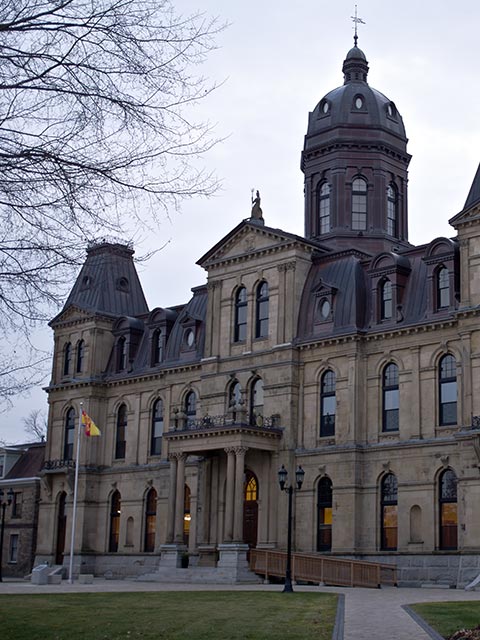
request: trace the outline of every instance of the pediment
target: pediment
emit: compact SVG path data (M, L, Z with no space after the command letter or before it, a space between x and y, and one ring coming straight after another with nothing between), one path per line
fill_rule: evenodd
M460 212L449 220L449 224L453 226L456 230L459 227L467 225L478 224L480 221L480 201L472 207L464 210Z
M241 260L247 260L265 252L279 251L295 244L304 245L307 250L312 251L316 248L313 244L292 234L258 224L244 221L218 243L196 263L207 269L212 266L223 263Z
M59 326L63 324L67 324L79 322L91 319L94 314L85 310L81 309L75 305L71 305L66 308L62 310L59 314L52 319L49 324L51 327L55 327Z

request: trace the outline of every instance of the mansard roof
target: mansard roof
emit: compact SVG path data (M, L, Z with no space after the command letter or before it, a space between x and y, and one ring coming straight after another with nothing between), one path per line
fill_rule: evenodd
M148 312L148 307L133 260L134 251L130 245L104 240L91 245L87 249L87 257L73 288L63 308L62 312L72 305L92 313L98 313L116 316L137 316Z
M463 209L468 209L480 202L480 163L478 168L466 201Z

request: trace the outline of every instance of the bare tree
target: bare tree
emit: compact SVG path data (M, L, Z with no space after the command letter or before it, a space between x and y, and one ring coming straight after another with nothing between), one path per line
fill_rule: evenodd
M83 258L86 241L104 233L129 234L142 225L152 228L158 220L159 211L176 207L182 198L211 194L217 186L215 178L196 167L197 158L215 143L209 124L194 122L192 106L215 88L192 72L214 46L214 40L221 26L201 14L186 17L176 15L168 0L4 0L0 5L0 334L7 335L14 329L29 333L32 324L52 314L50 305L62 300L74 268ZM7 368L0 365L0 380Z
M47 420L45 414L39 409L33 409L27 417L22 419L24 427L25 432L30 435L35 437L36 441L40 440L42 441L45 439L47 431Z

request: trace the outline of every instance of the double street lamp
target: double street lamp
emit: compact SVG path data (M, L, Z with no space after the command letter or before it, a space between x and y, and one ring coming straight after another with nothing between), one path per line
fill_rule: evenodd
M14 492L12 488L10 488L5 496L3 489L0 489L0 499L1 513L0 536L0 582L2 582L2 569L3 549L4 535L5 517L6 507L11 505L14 497Z
M288 523L287 546L287 559L285 581L283 592L292 593L293 591L291 576L292 534L292 502L293 494L295 490L293 484L287 484L288 473L283 464L278 473L278 478L281 491L286 491L288 495ZM305 474L305 471L299 465L295 473L295 478L297 489L300 490L302 486Z

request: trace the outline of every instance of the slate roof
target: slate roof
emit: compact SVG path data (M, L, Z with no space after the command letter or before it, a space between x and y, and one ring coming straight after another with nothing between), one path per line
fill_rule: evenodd
M466 201L463 209L468 209L480 202L480 163L477 169L477 171L472 184Z
M28 448L26 450L13 466L3 480L10 479L17 479L38 477L43 466L45 454L45 443L32 443L34 444L21 445Z
M127 245L103 241L88 247L87 252L87 257L73 288L64 306L63 311L73 305L90 312L118 316L137 316L148 312L148 306L143 291L133 260L134 249Z

